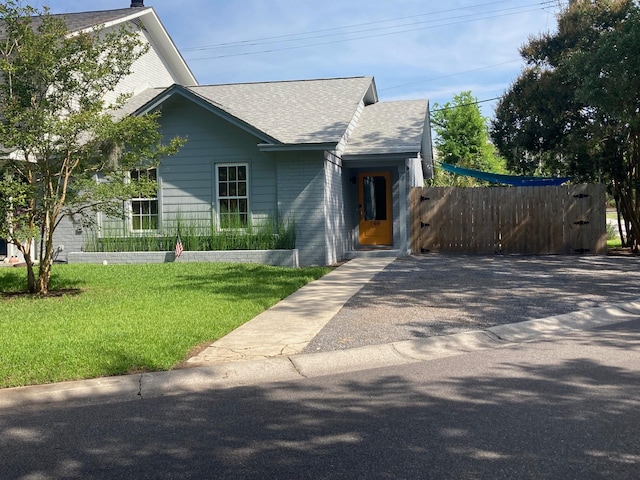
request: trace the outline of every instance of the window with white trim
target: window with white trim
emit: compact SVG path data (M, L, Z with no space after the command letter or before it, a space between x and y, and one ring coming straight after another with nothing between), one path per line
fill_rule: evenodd
M130 200L131 214L131 225L133 231L142 231L157 230L159 226L159 205L157 191L153 197L143 196L141 192L138 197L134 197ZM130 171L130 176L133 181L137 181L146 179L157 182L157 168L149 169L135 169Z
M219 219L221 228L242 228L247 227L249 221L248 182L248 164L218 164L216 171L217 196Z

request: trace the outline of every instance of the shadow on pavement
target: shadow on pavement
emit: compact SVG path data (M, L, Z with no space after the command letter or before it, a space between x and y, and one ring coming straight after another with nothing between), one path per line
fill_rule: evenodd
M0 412L0 461L6 478L314 478L460 479L637 478L640 471L640 440L638 434L640 399L640 372L610 354L607 345L639 357L638 332L630 336L624 329L610 330L576 340L600 355L559 354L551 341L421 363L395 372L389 369L286 383L189 393L110 404L86 405L64 404L24 406L11 412Z
M543 318L601 306L640 299L640 258L595 256L520 256L424 255L397 259L362 288L323 329L305 349L306 353L327 351L483 329L496 325Z

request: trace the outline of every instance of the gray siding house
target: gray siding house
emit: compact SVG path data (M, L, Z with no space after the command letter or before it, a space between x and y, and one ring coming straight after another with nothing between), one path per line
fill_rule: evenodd
M219 226L230 210L255 225L270 219L295 222L300 265L326 265L367 252L395 255L410 254L409 188L423 185L424 178L431 176L433 167L428 100L380 102L373 77L359 77L199 86L152 8L143 7L143 2L132 2L131 8L66 15L71 32L103 25L113 29L124 23L135 29L150 50L134 67L132 75L118 85L114 94L132 93L125 114L139 115L159 110L164 137L182 136L188 141L176 156L164 159L154 172L159 186L155 199L133 199L123 205L126 219L121 227L133 233L162 233L163 226L180 218L210 218ZM112 220L98 217L98 228L89 233L77 219L66 218L56 232L57 261L67 261L71 252L82 252L88 235L102 235Z
M148 209L155 218L147 224L161 231L163 223L174 222L176 218L213 218L216 225L224 224L223 216L230 210L255 225L270 218L295 222L300 265L328 265L353 256L364 250L378 250L386 254L405 255L410 252L409 191L411 187L422 186L425 175L430 175L432 163L428 104L426 100L379 103L374 80L371 76L312 80L200 86L174 86L164 89L150 89L131 99L128 107L135 116L161 109L161 127L166 138L180 136L188 139L185 145L175 156L163 160L156 173L159 186L155 207ZM144 228L144 220L134 220L141 211L133 208L129 226L137 231Z

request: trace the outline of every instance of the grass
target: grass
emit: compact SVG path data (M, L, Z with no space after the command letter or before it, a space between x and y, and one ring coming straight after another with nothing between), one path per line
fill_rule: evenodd
M607 239L607 247L610 248L622 248L622 242L620 238L618 237L611 239Z
M57 294L44 299L18 294L26 285L24 269L0 268L0 365L0 387L22 386L147 371L168 370L183 361L196 346L216 340L309 282L328 272L329 268L311 268L291 269L259 265L202 263L168 263L148 265L54 265L51 287Z

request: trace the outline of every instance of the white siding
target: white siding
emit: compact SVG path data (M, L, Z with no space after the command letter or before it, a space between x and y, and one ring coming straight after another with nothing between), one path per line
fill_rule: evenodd
M139 40L142 44L150 46L149 51L135 62L132 67L132 73L118 83L115 89L104 98L107 104L114 101L120 94L137 94L149 88L162 87L168 87L178 82L177 78L171 72L167 64L153 44L151 37L148 33L140 29L133 24L128 25L137 31Z

